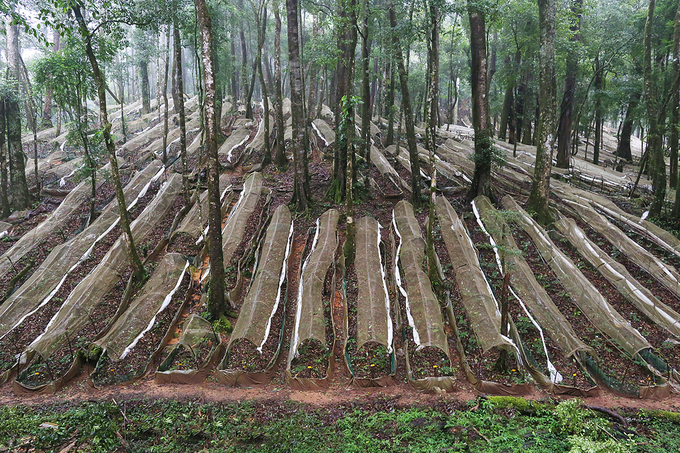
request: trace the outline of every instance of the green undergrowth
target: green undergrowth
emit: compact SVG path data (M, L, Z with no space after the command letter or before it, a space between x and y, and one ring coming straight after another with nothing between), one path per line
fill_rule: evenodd
M172 452L195 451L228 452L420 452L457 451L488 452L664 452L680 450L680 429L678 414L660 411L637 411L619 412L630 423L627 428L603 414L586 409L580 400L570 400L555 404L551 402L529 402L520 398L490 397L466 403L440 400L431 407L399 407L396 400L382 399L321 407L309 406L287 400L252 401L231 404L140 400L100 402L65 403L37 406L0 406L0 451L60 451L72 444L78 451L101 452L117 451Z

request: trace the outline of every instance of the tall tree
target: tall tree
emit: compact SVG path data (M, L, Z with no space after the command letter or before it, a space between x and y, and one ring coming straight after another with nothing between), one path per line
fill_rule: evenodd
M559 118L557 158L556 166L559 168L568 168L570 159L572 128L572 119L578 71L578 53L575 48L571 48L566 57L565 91L563 95ZM572 23L570 27L571 34L570 41L575 46L580 40L580 26L583 4L583 0L572 0L571 11L572 15L571 19Z
M41 128L45 129L53 127L52 118L52 109L53 105L52 94L52 89L48 86L45 91L45 97L42 115L41 124ZM56 52L59 50L60 42L60 34L58 30L54 29L52 32L52 52Z
M537 138L536 160L532 182L532 187L527 206L529 211L533 211L538 222L546 224L552 220L552 215L549 210L550 174L555 142L556 122L556 91L555 68L555 27L556 5L555 0L538 0L540 37L539 64L539 110Z
M19 105L20 81L20 76L22 68L19 46L19 26L12 24L11 19L7 21L6 35L8 65L7 72L7 78L12 89L8 96L4 98L5 106L6 138L8 151L10 174L10 185L12 196L12 203L15 209L20 210L27 208L31 201L25 175L25 155L22 148L21 131L21 114Z
M417 148L414 124L414 119L408 83L408 73L404 61L397 25L395 1L390 1L388 14L391 28L393 52L397 63L402 94L402 109L404 117L411 169L412 205L419 206L422 202L421 198L420 181L421 177L420 172L420 163Z
M493 199L491 170L493 154L492 132L490 123L489 112L488 88L487 75L486 26L484 13L476 2L468 1L468 13L470 25L471 86L472 90L472 110L475 148L474 159L475 164L472 182L467 195L468 199L472 199L480 195L486 196Z
M311 191L309 187L309 180L307 164L307 151L305 147L305 118L303 104L303 93L304 89L300 56L300 48L298 26L298 11L299 5L298 0L286 0L286 6L288 26L287 35L288 39L291 100L292 132L292 143L294 174L294 185L292 201L297 211L306 211L312 203Z
M671 102L670 143L670 160L671 164L670 179L671 187L676 188L680 186L678 183L678 151L680 135L680 38L680 1L678 1L678 6L676 11L673 38L673 82L671 90L672 96ZM673 212L677 219L680 214L680 201L676 201L677 210L674 205Z
M178 19L176 14L174 20L173 33L174 67L176 72L175 76L177 81L177 88L179 93L177 109L179 114L180 142L180 154L183 182L183 190L185 202L188 206L189 200L188 171L187 150L186 120L184 100L184 84L182 72L181 51L181 40Z
M111 132L111 124L108 120L106 97L106 83L103 74L100 69L92 44L93 35L88 28L82 13L80 3L71 4L71 9L77 21L80 33L85 41L85 52L92 68L92 73L97 89L100 113L100 123L105 145L108 152L111 169L111 174L114 185L119 211L120 225L126 240L130 260L136 281L143 281L145 277L145 271L134 242L130 227L130 219L120 178L115 146Z
M280 38L282 25L281 22L278 2L274 7L275 26L274 43L274 59L275 111L276 133L276 144L275 163L279 168L283 168L287 164L287 160L285 152L284 131L283 104L281 66L281 53Z
M222 250L221 223L222 222L219 183L219 168L217 139L218 119L215 114L215 85L213 55L213 42L211 17L205 0L194 0L200 32L203 69L205 128L206 139L205 143L208 166L209 229L208 233L211 274L208 307L209 312L214 319L223 314L226 310L224 294L225 288L225 275Z
M648 151L651 165L652 177L653 201L649 211L650 217L659 217L666 194L666 169L661 137L659 132L656 84L653 78L652 67L652 31L654 19L655 0L650 0L644 31L644 49L643 64L644 86L644 98L647 110L648 133L647 137Z

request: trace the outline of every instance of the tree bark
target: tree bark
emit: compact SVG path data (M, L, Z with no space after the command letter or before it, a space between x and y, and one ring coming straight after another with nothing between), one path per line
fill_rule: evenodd
M280 38L282 25L278 5L274 9L275 23L274 50L275 108L276 136L276 143L275 164L280 168L286 167L287 159L285 152L284 131L285 127L282 106L283 101L281 73L281 53Z
M387 57L386 70L386 92L385 109L387 113L387 120L388 124L386 137L384 146L391 146L394 142L394 116L396 107L395 106L395 72L392 63L392 57L391 55Z
M206 142L208 169L209 227L208 235L209 239L209 251L211 275L208 305L208 310L214 320L220 317L226 310L224 294L225 286L225 276L222 249L221 223L222 222L219 183L219 168L217 140L218 119L215 114L215 82L213 62L213 42L211 18L205 0L194 0L200 29L203 72L205 95L204 100L206 135Z
M353 94L355 63L355 51L358 38L357 33L356 0L338 0L338 13L340 23L338 37L338 47L339 53L336 72L336 92L335 99L337 103L335 118L338 134L335 145L334 162L334 179L328 194L329 198L339 202L345 199L348 185L353 181L353 175L349 175L352 181L347 182L348 170L347 172L348 160L353 158L352 153L354 149L353 137L355 133L354 108L351 98Z
M6 133L5 106L6 102L5 99L0 98L0 209L2 218L7 218L10 214L10 206L8 190L8 179L7 168L8 164L6 142Z
M402 94L402 108L404 117L411 169L412 204L419 207L421 203L420 177L420 165L415 135L413 114L408 84L408 74L404 62L399 36L396 30L397 24L395 6L394 1L390 1L389 14L390 24L392 31L392 39L393 49L397 62Z
M306 152L304 145L305 141L305 118L303 104L303 93L304 89L300 56L300 49L298 29L298 0L286 0L286 6L288 25L287 35L288 39L291 100L293 161L294 165L294 187L292 201L297 211L305 211L310 207L312 200L309 187Z
M169 113L167 92L170 57L170 26L169 24L166 36L166 46L164 70L163 89L162 89L164 105L163 132L163 163L167 164L167 138L169 129L168 120ZM178 103L178 102L173 104L175 109ZM175 97L173 92L173 98Z
M140 60L139 64L139 68L140 88L142 100L142 108L141 113L145 114L150 112L150 89L149 85L148 64L147 60Z
M264 3L262 9L262 15L260 19L260 13L256 10L256 20L258 32L258 45L257 68L262 92L263 106L263 116L262 120L264 123L264 154L262 163L262 167L265 167L271 163L270 135L269 114L269 104L267 94L267 87L265 82L265 78L262 65L262 51L266 36L267 9Z
M509 80L506 87L502 109L500 123L498 138L500 140L506 140L508 126L511 114L513 107L513 100L514 84L512 80ZM506 56L504 63L509 68L511 60L510 56Z
M558 130L557 168L569 168L570 159L572 123L573 111L577 79L578 71L578 53L573 50L567 53L566 60L565 89L561 106ZM578 43L580 40L580 23L583 4L583 0L573 0L571 10L575 17L570 29L573 34L569 40L573 43Z
M173 42L175 67L176 69L177 87L180 94L178 101L177 109L179 113L180 143L180 152L181 166L185 204L188 206L190 197L188 179L187 143L186 128L186 120L184 100L184 82L182 74L181 49L181 41L177 18L175 15L173 30Z
M53 91L50 85L45 89L45 99L42 113L41 126L42 129L45 129L53 127L52 118L51 120L52 114L53 101L52 99ZM59 49L60 41L60 35L58 30L54 29L52 33L52 51L56 53Z
M556 5L555 0L538 0L540 36L539 63L539 110L536 159L531 191L528 202L528 210L534 212L536 220L540 223L547 224L553 219L549 209L550 175L555 142L556 122L556 92L555 69L555 25Z
M362 35L362 107L362 124L361 128L362 134L362 142L361 140L362 149L360 154L364 157L367 167L370 167L370 153L371 137L370 132L371 110L370 77L370 51L371 41L369 37L369 22L370 12L368 0L364 0L364 5L363 7L364 13Z
M649 211L650 217L660 217L666 193L666 171L661 138L659 133L658 116L657 95L655 83L653 79L651 55L652 51L652 34L655 6L655 0L650 0L644 32L644 52L643 63L644 85L644 97L647 108L648 132L647 138L652 174L653 201Z
M670 140L670 160L671 164L670 171L670 183L672 188L678 188L678 156L680 117L680 2L679 0L675 18L674 32L673 39L673 73L674 81L671 90L672 96L671 103ZM680 201L675 201L679 209L674 208L673 212L676 219L680 213Z
M596 55L595 62L596 74L595 72L594 88L596 97L594 106L595 118L595 132L593 152L593 165L599 165L599 158L602 139L603 116L602 107L601 94L604 84L604 72L598 55Z
M470 27L471 80L472 96L472 108L473 126L475 133L475 149L474 160L475 164L472 183L468 192L467 197L470 201L481 194L493 199L491 168L493 148L492 139L492 132L489 127L489 109L487 75L486 31L484 14L468 1L468 11Z
M130 228L130 219L121 182L114 142L111 133L111 125L108 119L106 103L106 84L91 44L92 36L81 13L80 5L74 4L72 9L79 25L81 35L85 40L86 45L85 52L92 68L92 73L97 89L100 113L100 122L106 148L109 154L111 169L111 174L115 189L116 197L118 204L120 220L120 225L127 243L129 256L136 281L142 281L146 278L143 265L138 254Z
M21 67L19 45L19 31L17 25L10 25L8 21L6 38L7 46L7 57L8 63L7 78L13 89L13 94L5 99L5 114L10 174L10 186L12 194L12 204L15 209L20 210L26 209L30 204L31 200L25 175L25 155L23 151L21 137L21 115L18 98L20 91L19 82Z

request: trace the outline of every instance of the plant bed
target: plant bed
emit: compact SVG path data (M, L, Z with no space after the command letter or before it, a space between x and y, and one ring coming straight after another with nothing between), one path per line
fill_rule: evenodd
M642 365L636 362L617 347L615 343L601 332L586 318L578 307L574 305L567 292L549 267L538 254L524 256L535 275L542 276L542 283L553 301L567 319L578 335L578 337L594 350L595 357L588 361L589 371L598 382L605 385L613 390L626 394L639 394L640 387L652 385L655 383L653 375Z
M605 215L610 222L621 230L630 238L646 250L654 255L664 263L673 266L676 270L680 268L680 256L670 252L630 227L626 224L598 210L601 214Z
M193 346L187 345L183 345L173 348L172 351L159 367L157 371L166 372L179 371L200 370L206 365L219 344L215 341L214 337L205 337Z
M290 371L293 378L304 378L323 379L328 376L328 370L330 366L331 349L325 346L319 341L315 339L305 339L298 348L298 356L293 359L290 366ZM332 340L332 333L329 339L327 334L326 341ZM326 316L330 316L329 312Z
M390 295L388 290L383 258L385 245L381 240L381 228L376 220L367 216L358 220L356 224L355 247L356 251L354 261L346 269L344 282L348 313L347 320L348 335L345 347L345 356L355 384L359 386L370 385L384 386L389 384L396 370L396 358L394 350L393 324ZM355 271L360 268L360 277Z
M287 283L287 264L293 237L293 225L290 211L286 205L280 205L275 211L266 232L265 238L258 247L258 259L252 282L245 298L227 348L227 353L218 372L219 380L228 385L243 385L251 383L261 383L269 379L268 375L277 360L280 349L285 322ZM260 372L259 376L253 375Z
M445 329L441 305L433 291L427 272L425 253L426 246L421 234L421 226L414 214L412 206L403 200L395 205L392 227L397 241L397 262L394 270L396 283L399 290L399 306L402 314L401 318L409 321L402 327L406 341L407 373L412 385L428 390L432 385L449 390L452 390L452 382L436 382L442 374L438 368L442 365L448 374L454 374L449 356L448 341ZM428 347L440 350L446 357L445 365L437 361L437 368L428 369L419 362L420 358L429 362L433 355L423 356L417 353ZM434 377L435 381L429 379Z
M331 208L317 219L315 232L308 254L303 252L304 259L298 282L297 300L295 318L286 371L286 379L293 388L300 389L320 388L328 386L328 379L333 363L333 353L335 342L335 327L331 309L331 298L335 298L338 282L336 275L336 259L339 249L337 226L339 218L339 212Z
M168 252L177 253L189 257L196 257L201 251L203 249L204 243L201 242L197 244L198 238L194 237L188 233L183 232L179 232L174 234L167 248Z
M121 357L118 361L113 361L106 352L100 357L95 369L90 378L96 386L118 384L131 381L144 374L155 353L164 346L163 343L179 314L180 309L190 295L190 291L192 281L189 273L185 272L178 290L174 293L168 306L156 315L153 327L143 335L125 357Z
M499 369L496 365L501 354L499 348L493 348L484 352L473 331L471 321L461 301L453 297L452 306L456 321L456 325L463 348L465 352L468 364L475 377L483 381L495 382L509 386L529 383L528 376L517 360L514 353L508 353L505 370ZM473 214L469 212L462 217L470 238L477 250L480 266L497 301L503 284L503 279L498 270L493 250L488 244L488 240L475 220Z
M90 345L112 321L119 308L122 296L131 273L131 267L125 273L124 278L120 280L113 289L109 291L93 309L91 315L87 316L88 322L78 331L69 335L65 334L66 345L55 350L46 361L38 352L26 369L18 375L17 382L27 389L36 389L54 382L64 379L76 360L84 351L88 350Z
M586 260L577 251L567 240L563 239L554 242L577 266L581 271L598 289L607 299L610 304L621 314L625 317L628 322L654 347L654 353L665 360L668 366L676 370L680 369L680 345L667 341L670 335L668 331L659 326L650 319L633 304L629 301ZM644 275L644 271L635 266L640 273Z
M383 197L388 198L397 198L402 196L403 194L402 190L393 182L393 180L386 175L381 174L375 166L371 165L369 173L369 177L372 178L375 183L374 189L380 192Z
M246 223L242 238L240 242L234 251L229 262L225 264L225 288L232 289L237 286L240 275L248 277L245 271L253 261L257 240L257 236L262 230L267 217L268 217L266 208L269 204L269 200L261 196L258 200L254 210L250 215ZM244 286L247 287L248 280Z

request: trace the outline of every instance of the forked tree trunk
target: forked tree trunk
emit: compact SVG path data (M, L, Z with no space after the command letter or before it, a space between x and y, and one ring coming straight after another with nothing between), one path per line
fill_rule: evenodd
M475 164L472 182L466 198L471 200L480 195L486 196L493 199L491 170L492 160L492 132L489 126L489 109L487 77L486 31L484 14L468 2L468 12L471 32L470 33L471 73L473 127L475 132Z
M310 207L312 200L307 179L307 167L306 151L304 147L305 139L305 118L303 104L303 92L304 88L302 74L298 28L298 0L286 0L286 7L288 23L288 39L291 100L292 130L292 145L294 169L294 187L292 201L297 211L305 211Z
M528 203L528 210L535 213L536 219L539 223L546 224L551 221L552 215L549 210L549 199L551 166L556 138L556 93L555 70L555 25L556 5L555 0L538 0L539 12L540 41L539 58L539 110L536 159L531 191Z
M287 159L285 152L284 131L284 122L282 106L283 101L281 73L281 53L280 38L282 25L278 6L274 7L275 25L275 29L274 44L275 48L274 53L275 105L276 139L276 143L275 164L280 168L286 167Z
M213 44L211 19L205 0L194 0L200 29L204 85L204 99L207 159L208 165L209 230L208 234L211 275L208 305L208 311L215 320L226 311L224 294L225 286L225 276L222 249L221 223L222 222L219 183L219 167L217 141L218 119L215 114L215 83L213 61Z
M72 10L79 25L80 32L86 43L86 54L92 68L92 75L97 87L100 113L100 123L102 128L105 145L108 152L111 168L111 174L115 189L116 198L118 203L120 223L128 248L129 257L132 265L135 278L138 282L145 280L145 273L143 265L138 254L130 228L130 221L120 176L116 154L115 145L111 133L111 125L108 120L106 101L106 84L91 44L92 37L84 19L79 4L73 4Z
M631 137L633 130L635 119L634 112L638 105L642 93L636 92L630 99L622 127L616 152L616 156L624 159L628 161L632 161L631 142Z

